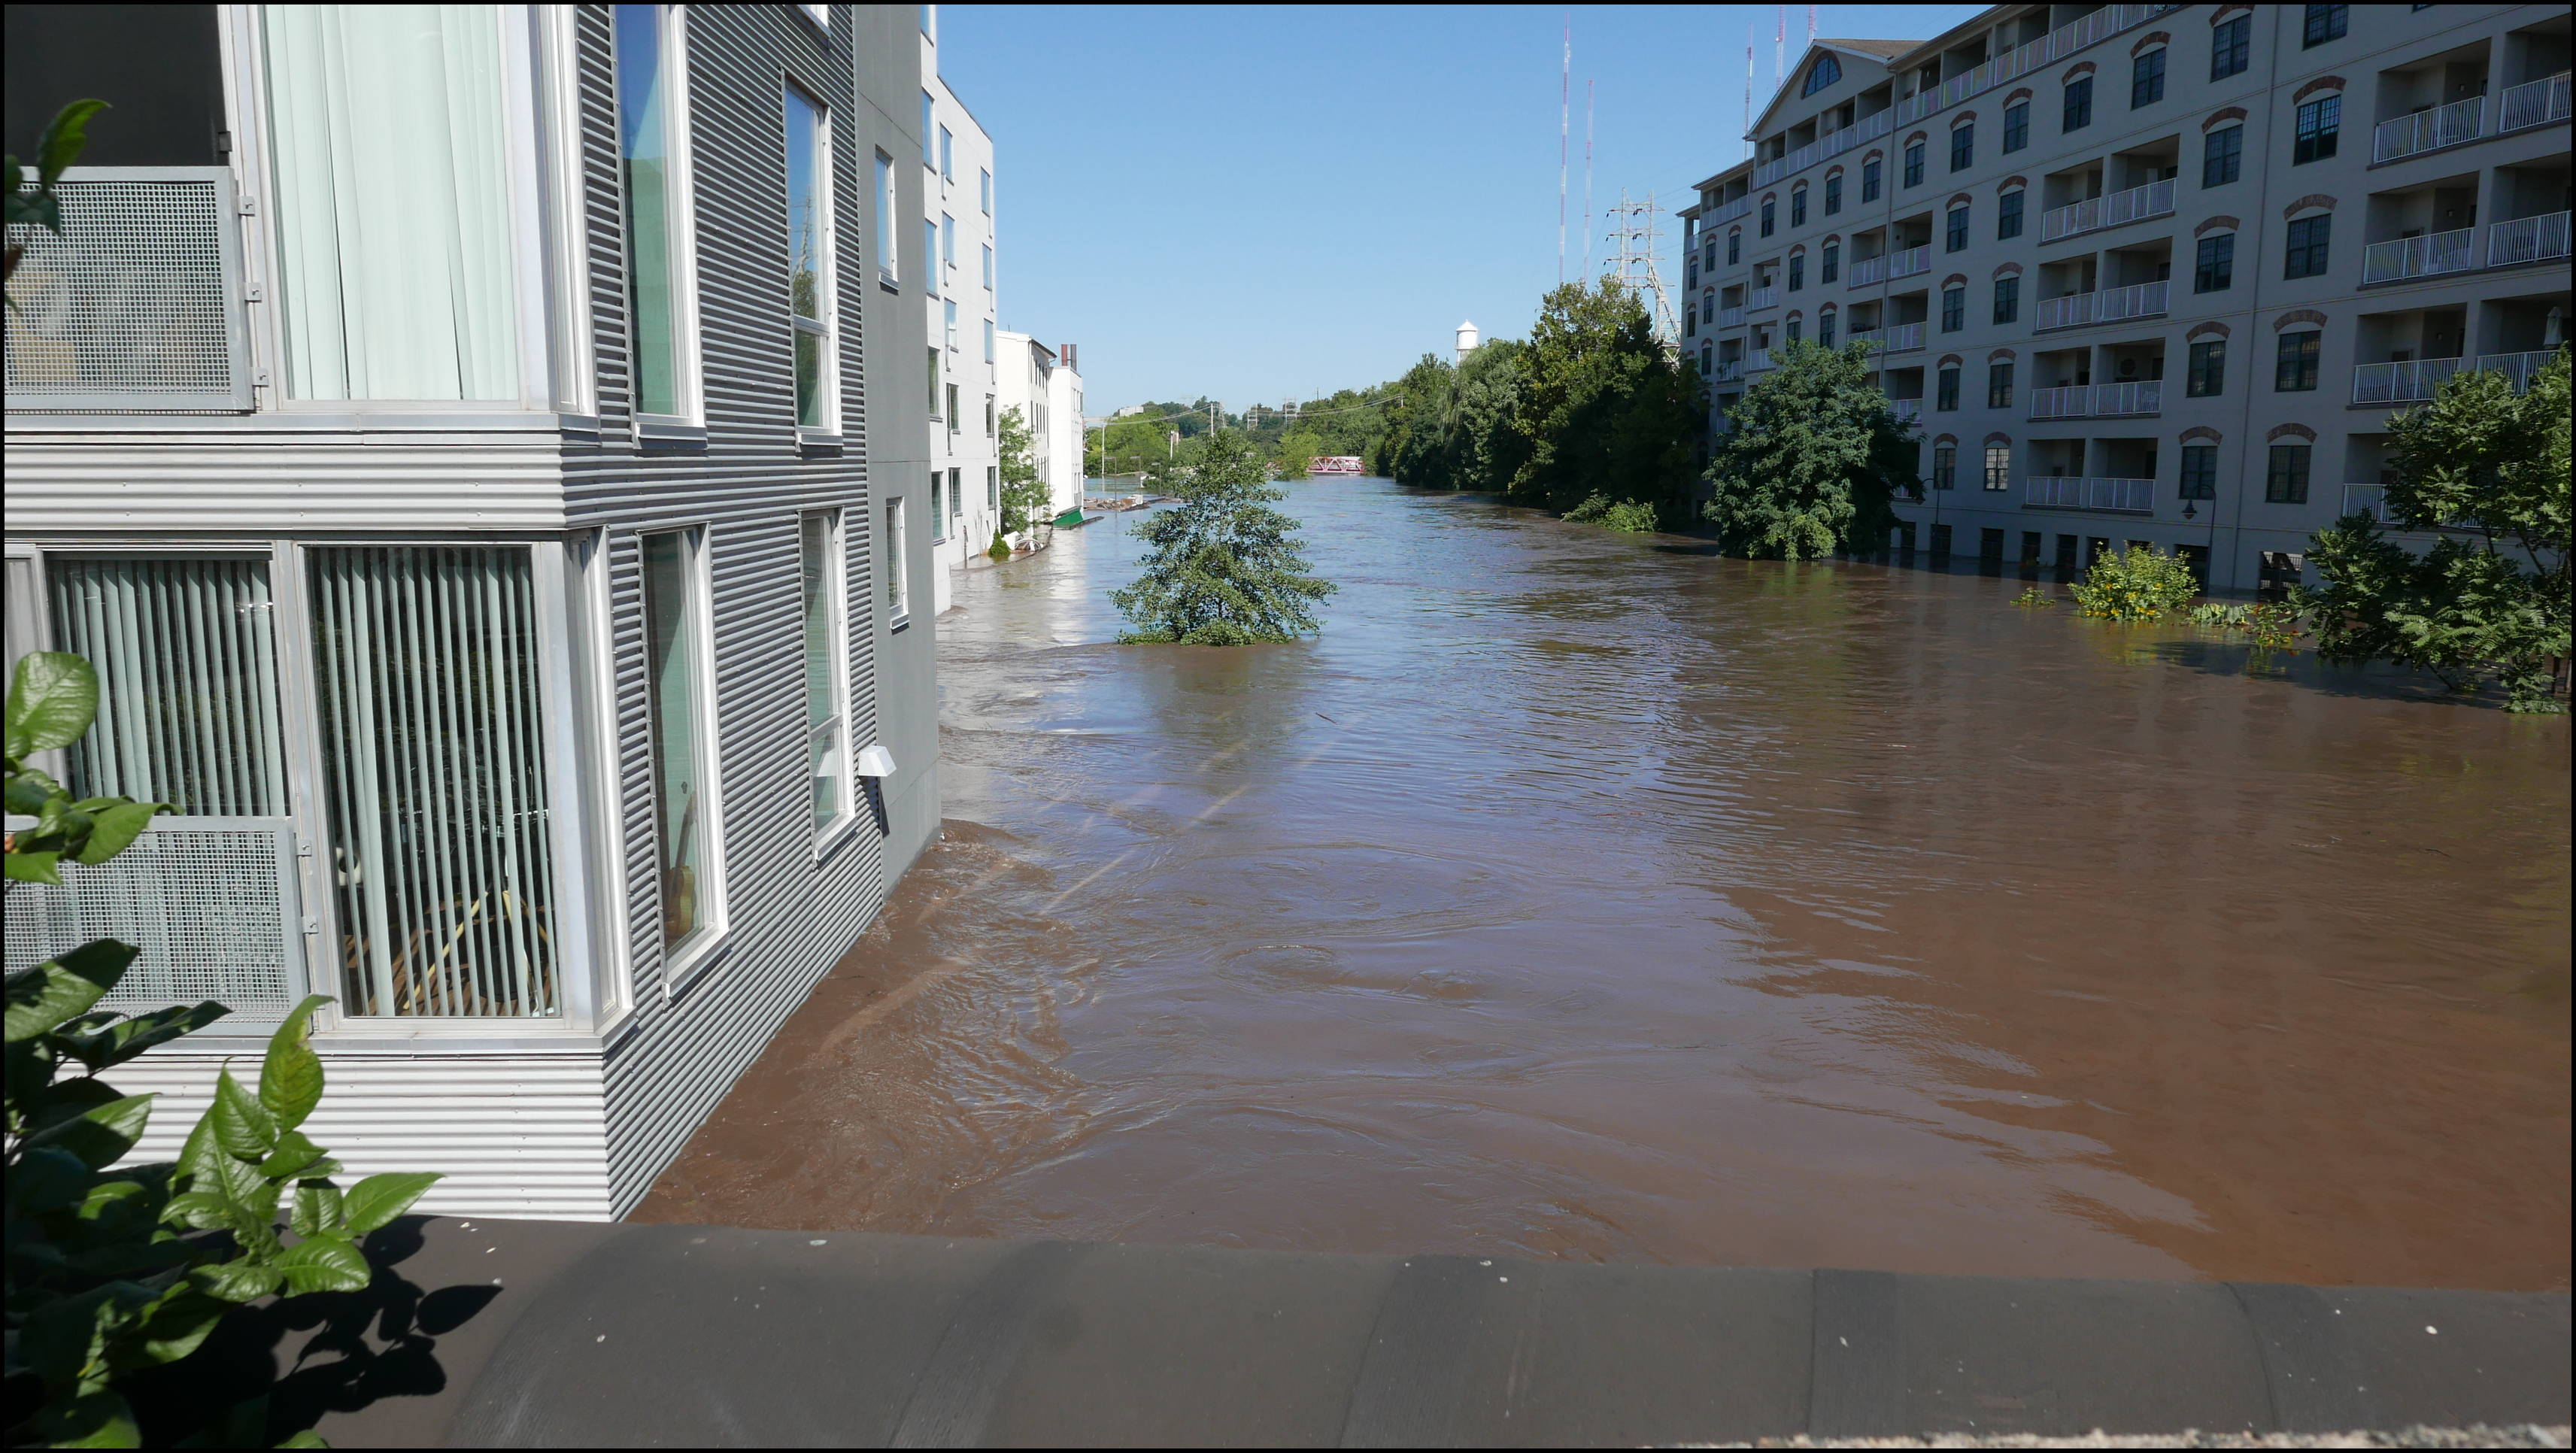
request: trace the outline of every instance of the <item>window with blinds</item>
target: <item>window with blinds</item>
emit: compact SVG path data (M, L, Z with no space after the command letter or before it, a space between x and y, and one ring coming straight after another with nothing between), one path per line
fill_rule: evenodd
M529 554L524 547L370 546L307 550L316 714L329 834L327 873L336 908L344 1011L363 1016L526 1017L560 1013L542 727L539 645Z

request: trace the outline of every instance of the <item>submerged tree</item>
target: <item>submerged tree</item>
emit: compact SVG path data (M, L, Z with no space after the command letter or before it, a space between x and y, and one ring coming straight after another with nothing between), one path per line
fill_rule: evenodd
M2446 531L2420 556L2381 534L2368 513L2356 513L2313 538L2308 554L2325 583L2293 592L2293 605L2313 619L2318 653L2329 661L2385 660L2430 671L2455 690L2468 691L2489 675L2503 682L2513 711L2563 712L2554 673L2570 652L2570 363L2564 349L2518 395L2504 373L2484 370L2459 373L2442 383L2430 403L2392 415L2387 424L2395 479L2385 491L2385 512L2401 529Z
M1006 558L1010 549L1006 535L1031 533L1052 500L1033 457L1032 436L1019 406L1004 409L999 417L998 465L1000 522L989 552L995 559Z
M1262 452L1239 432L1218 432L1207 437L1178 508L1151 515L1137 532L1152 546L1137 582L1111 592L1110 601L1136 625L1121 641L1225 645L1286 641L1320 628L1309 606L1334 591L1334 585L1311 575L1301 546L1292 538L1298 522L1267 506L1286 496L1268 483Z
M1723 549L1756 558L1811 559L1856 546L1876 548L1896 522L1890 503L1896 493L1918 490L1916 439L1869 377L1868 344L1857 342L1838 351L1810 342L1790 342L1773 351L1774 369L1755 379L1728 415L1728 428L1715 439L1706 478L1714 493L1703 512L1717 527Z
M1595 498L1646 506L1668 525L1685 519L1691 490L1690 448L1699 424L1695 371L1664 348L1638 295L1616 279L1561 285L1547 295L1519 362L1520 376L1513 400L1512 425L1528 451L1507 485L1512 500L1567 513Z

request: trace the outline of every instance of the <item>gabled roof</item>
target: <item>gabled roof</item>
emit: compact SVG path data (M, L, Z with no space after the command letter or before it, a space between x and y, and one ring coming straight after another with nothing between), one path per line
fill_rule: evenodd
M1795 86L1805 76L1817 51L1830 50L1851 56L1867 64L1885 69L1890 58L1919 46L1922 42L1890 39L1820 39L1812 42L1793 65L1789 66L1772 97L1754 116L1751 133L1758 136L1783 103L1792 99Z
M1923 42L1917 41L1882 39L1830 39L1818 38L1814 44L1863 54L1884 60L1893 58L1919 46Z

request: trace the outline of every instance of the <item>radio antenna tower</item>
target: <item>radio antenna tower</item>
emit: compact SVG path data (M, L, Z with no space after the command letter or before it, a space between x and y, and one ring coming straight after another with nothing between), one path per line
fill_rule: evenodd
M1594 274L1593 229L1593 181L1595 93L1596 81L1587 79L1587 126L1584 231L1584 265L1586 277Z
M1565 280L1566 208L1570 130L1570 9L1566 12L1561 83L1560 156L1560 198L1558 240L1558 279L1560 286Z
M1751 117L1756 78L1756 40L1755 21L1747 18L1747 44L1746 48L1747 68L1744 96L1744 134L1748 147L1748 160L1751 154L1752 138Z
M1654 332L1668 353L1678 348L1679 328L1669 300L1669 289L1660 272L1658 256L1662 231L1657 223L1658 213L1651 191L1644 201L1633 201L1624 188L1613 214L1619 219L1611 234L1617 238L1616 280L1635 293L1647 307Z

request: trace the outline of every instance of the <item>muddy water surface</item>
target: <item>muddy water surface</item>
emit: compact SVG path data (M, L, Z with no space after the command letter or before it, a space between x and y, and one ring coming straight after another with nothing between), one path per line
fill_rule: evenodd
M2022 581L1863 564L1788 566L1711 558L1693 541L1623 537L1472 499L1343 479L1293 488L1320 569L1343 586L1316 642L1239 650L1119 647L1104 592L1129 577L1140 546L1115 520L1064 535L1042 556L963 575L941 630L947 833L656 1187L641 1219L1360 1251L1465 1251L1604 1260L2563 1289L2569 1284L2569 727L2446 701L2390 674L2247 666L2245 650L2186 628L2122 628L2010 604Z

